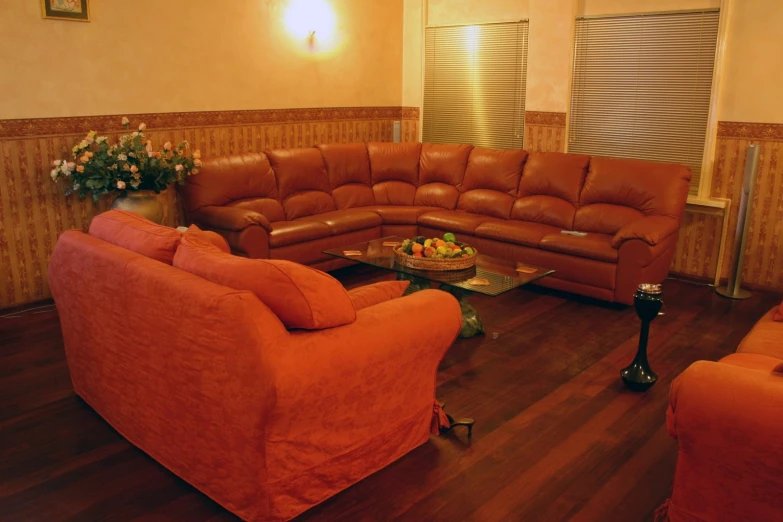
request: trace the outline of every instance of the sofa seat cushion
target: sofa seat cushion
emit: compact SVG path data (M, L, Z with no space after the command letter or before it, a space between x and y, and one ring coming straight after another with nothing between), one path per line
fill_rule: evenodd
M439 210L422 214L418 219L418 224L446 231L473 234L478 226L486 222L502 222L503 220L489 216L471 213L459 210Z
M332 211L305 217L296 221L306 221L322 223L326 225L330 228L332 234L342 234L359 230L363 230L382 225L382 219L378 214L370 211L355 209L344 209L342 210Z
M769 373L777 370L783 361L779 358L771 356L754 353L733 353L719 360L720 363Z
M357 311L387 301L401 297L408 288L410 281L385 281L366 285L349 290L348 294L354 306Z
M475 231L475 236L507 242L510 242L529 247L538 247L539 243L543 237L552 234L559 234L561 229L548 225L522 221L511 220L509 221L491 221L480 224Z
M276 248L327 237L333 234L328 224L316 221L296 220L298 221L280 221L271 223L271 231L269 234L269 247Z
M89 227L89 234L110 243L164 263L171 264L182 236L181 232L175 229L154 223L136 213L122 210L111 210L93 217Z
M600 261L615 263L618 261L618 250L611 246L612 235L593 233L587 233L585 237L580 237L563 234L559 232L546 235L540 241L538 247L542 249Z
M424 213L442 210L436 207L418 206L375 205L377 206L363 207L357 210L364 210L373 212L380 216L384 225L414 225L418 224L418 217Z
M356 313L353 303L344 287L330 275L310 267L289 261L245 258L224 253L203 237L193 234L188 234L183 237L174 258L174 266L210 281L232 288L251 292L273 312L288 329L325 329L349 324L356 320Z
M783 359L783 323L775 320L776 314L780 312L779 307L775 307L766 314L756 323L737 348L737 353L753 353L771 356L779 359Z

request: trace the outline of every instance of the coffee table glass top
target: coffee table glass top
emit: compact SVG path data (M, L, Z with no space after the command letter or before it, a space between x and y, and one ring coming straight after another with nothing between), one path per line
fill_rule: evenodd
M485 295L496 296L554 273L552 270L520 262L510 261L484 255L479 252L476 262L476 266L465 270L453 271L433 271L413 269L396 263L392 246L384 246L385 241L401 243L405 238L393 236L383 238L327 250L323 253L385 269L409 276L460 288ZM482 278L489 281L489 285L472 285L467 282L474 278ZM520 267L535 269L533 273L523 273L515 270ZM344 251L361 251L361 255L345 255Z

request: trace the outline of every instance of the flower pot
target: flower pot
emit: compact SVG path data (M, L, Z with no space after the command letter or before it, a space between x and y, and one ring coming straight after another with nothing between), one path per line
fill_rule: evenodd
M111 205L112 209L124 210L136 213L144 217L157 224L162 224L165 216L165 208L161 199L161 195L149 190L131 191L129 190L114 200Z

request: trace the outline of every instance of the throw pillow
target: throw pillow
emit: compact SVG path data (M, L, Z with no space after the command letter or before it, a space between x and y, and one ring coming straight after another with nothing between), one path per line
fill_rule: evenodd
M174 266L213 282L239 290L246 290L253 293L274 312L287 328L309 329L313 330L335 327L355 322L356 312L347 291L336 279L321 271L293 262L280 260L252 259L226 254L202 237L195 235L184 235L174 258Z
M776 311L773 317L774 322L775 321L783 321L783 301Z
M190 225L184 234L198 237L210 243L216 247L222 252L227 254L231 253L230 247L226 240L222 236L215 232L202 230L195 225Z
M182 233L172 228L154 223L135 213L122 210L110 210L94 217L89 228L89 234L100 239L170 265L182 237Z
M387 281L367 285L350 290L348 294L352 302L354 307L357 311L389 300L401 297L410 284L410 281Z

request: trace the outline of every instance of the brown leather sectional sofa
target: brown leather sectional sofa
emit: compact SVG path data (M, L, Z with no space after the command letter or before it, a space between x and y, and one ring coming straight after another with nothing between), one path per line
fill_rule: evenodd
M322 144L313 148L276 150L206 159L199 175L190 177L183 190L185 211L189 221L223 235L236 253L251 257L293 260L329 271L347 263L323 254L323 250L390 235L431 236L450 231L483 253L555 269L555 275L540 280L541 285L629 305L639 282L660 283L668 273L689 188L690 170L679 165L561 153L530 153L520 150L496 150L463 145L407 143ZM585 238L563 235L562 229L586 232Z

